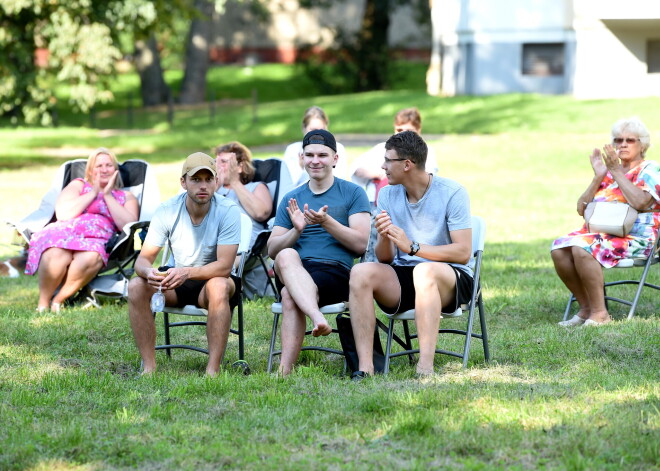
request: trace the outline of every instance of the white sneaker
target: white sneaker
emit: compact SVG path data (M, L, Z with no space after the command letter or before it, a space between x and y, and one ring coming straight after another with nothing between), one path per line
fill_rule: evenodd
M572 327L579 326L584 324L586 320L578 316L579 315L574 315L571 319L564 321L560 321L557 325L564 327Z

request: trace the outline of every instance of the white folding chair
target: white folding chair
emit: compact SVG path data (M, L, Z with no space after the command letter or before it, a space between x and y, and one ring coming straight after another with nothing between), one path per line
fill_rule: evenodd
M660 290L660 286L646 281L650 270L651 265L657 264L660 260L660 231L655 241L653 250L648 258L631 258L622 260L616 265L615 269L643 268L641 276L639 280L619 280L604 283L605 300L619 303L630 307L629 311L627 315L627 319L631 319L635 313L644 287ZM621 285L636 285L637 289L632 300L607 295L608 287ZM577 301L571 293L566 307L563 320L567 320L569 316L573 302Z
M206 326L206 322L201 320L195 321L190 321L170 322L169 315L180 315L196 317L208 317L208 310L194 305L187 305L182 307L165 306L163 313L165 344L156 346L155 350L165 350L168 357L171 357L171 349L186 349L208 354L208 350L199 346L183 344L171 344L170 328L176 327L196 325ZM242 296L239 296L239 300L237 304L237 328L230 328L230 332L238 336L239 350L239 361L244 360L244 336L243 303ZM241 238L238 249L238 255L248 251L252 227L252 222L249 216L241 213ZM162 260L162 265L167 265L170 260L170 255L167 249L164 249ZM239 280L241 277L244 263L240 263L234 274ZM245 363L243 367L246 373L250 371ZM236 286L236 290L241 290L241 286ZM245 258L241 257L241 262Z
M439 333L446 333L464 336L465 340L462 352L458 352L440 349L435 350L436 354L443 354L461 358L463 362L463 367L467 366L472 338L481 339L483 347L485 359L488 363L490 357L481 286L481 274L482 258L484 249L486 228L485 222L480 216L472 216L472 244L473 256L469 262L474 274L474 284L469 303L461 306L452 314L442 313L443 318L461 317L464 312L468 312L467 321L467 326L465 330L455 329L439 329ZM412 340L417 338L417 334L410 334L408 322L415 320L415 309L410 310L397 314L387 315L390 324L386 327L382 322L378 321L378 325L387 332L384 373L388 373L391 358L406 355L410 356L419 353L419 349L412 349ZM394 333L395 321L403 321L404 338L401 338ZM481 334L473 332L475 310L478 310L481 330ZM391 349L393 340L405 350L392 353Z

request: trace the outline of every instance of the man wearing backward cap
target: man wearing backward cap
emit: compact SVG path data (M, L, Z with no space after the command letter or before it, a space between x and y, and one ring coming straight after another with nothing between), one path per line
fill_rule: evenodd
M227 342L231 320L231 308L237 303L240 292L238 286L239 280L230 275L240 239L240 210L234 202L216 194L218 183L214 159L200 151L188 156L183 165L180 181L184 192L161 204L150 223L149 231L135 265L135 276L128 286L129 316L135 340L143 361L143 375L156 371L155 352L156 333L154 317L150 308L150 298L160 286L165 296L165 305L172 306L196 305L208 309L207 330L209 357L206 373L213 376L217 373ZM167 243L174 258L174 266L162 271L153 267L157 255Z
M332 170L337 161L335 137L327 130L314 130L307 133L303 140L303 165L311 179L285 195L283 201L289 203L278 206L275 223L268 243L269 256L275 260L276 285L281 294L283 311L281 331L282 341L282 352L279 371L283 376L290 373L301 349L306 325L306 315L313 323L312 335L317 336L327 335L333 331L318 307L348 300L348 282L354 259L366 251L370 228L370 206L365 191L353 183L334 177Z

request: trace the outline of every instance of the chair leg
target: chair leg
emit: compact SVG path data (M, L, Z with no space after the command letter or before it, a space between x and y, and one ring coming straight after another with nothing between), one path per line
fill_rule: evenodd
M478 300L478 306L480 321L482 339L485 361L488 362L490 361L490 356L488 338L483 301L480 293Z
M652 253L644 268L641 279L640 279L636 293L631 306L628 314L627 319L631 319L633 317L643 289L646 284L647 275L651 265L650 261L653 255Z
M239 345L239 360L244 360L244 323L243 302L242 297L239 300L237 308L238 310L238 329L237 329Z
M564 315L562 320L564 321L567 320L571 310L572 304L575 299L572 293L569 295L569 299L565 310Z
M409 324L407 320L403 320L403 327L405 339L405 345L406 343L405 349L407 350L411 350L413 349L412 344L412 339L410 333ZM415 360L414 353L413 355L412 353L408 355L409 361L409 363L411 366L415 364Z
M470 309L468 315L468 323L467 328L465 334L465 340L462 358L462 364L463 368L467 368L472 337L472 333L474 320L474 314L475 308L474 304L470 304Z
M170 337L170 333L169 316L167 312L163 312L164 323L165 341L166 345L170 345L171 344ZM168 358L171 358L171 350L172 349L168 348L166 350L166 354Z
M270 344L268 361L267 368L267 373L271 373L273 362L273 355L275 348L279 318L279 313L273 313L273 325Z
M383 374L387 375L389 371L390 358L392 342L394 325L394 319L389 319L388 327L387 332L387 336L384 365Z

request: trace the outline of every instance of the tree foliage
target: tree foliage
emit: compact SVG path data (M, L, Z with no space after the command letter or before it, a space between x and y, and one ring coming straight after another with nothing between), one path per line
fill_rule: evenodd
M414 7L417 12L417 19L420 23L428 20L428 2L424 0L366 0L360 28L356 33L348 31L340 25L334 28L334 44L326 50L323 58L313 53L319 44L306 44L301 47L298 62L302 64L309 76L329 92L342 92L387 89L395 78L391 73L389 64L392 60L388 38L391 14L399 7L406 5ZM334 4L329 0L299 0L300 6L304 8L322 7L327 8Z
M10 115L13 122L39 123L46 125L52 121L52 112L56 104L54 89L59 82L70 85L70 105L76 110L87 111L97 103L112 100L112 95L107 84L114 73L117 60L122 57L118 36L124 33L134 36L137 32L146 35L158 24L165 24L176 14L190 10L186 0L0 0L0 75L4 78L0 87L0 115ZM37 63L38 50L45 64Z

